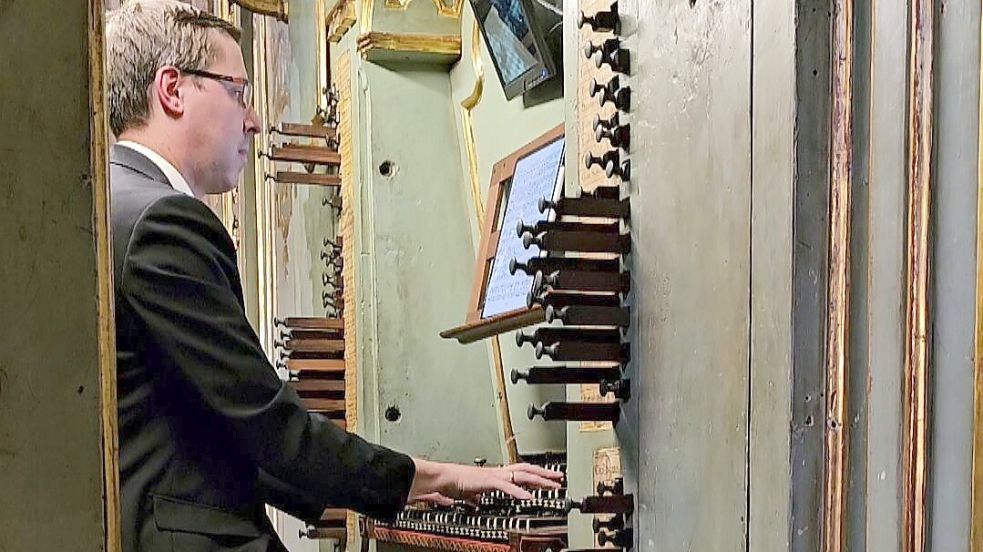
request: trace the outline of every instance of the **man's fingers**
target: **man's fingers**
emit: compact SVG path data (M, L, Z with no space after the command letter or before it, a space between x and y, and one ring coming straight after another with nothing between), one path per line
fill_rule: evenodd
M411 502L423 502L435 504L443 506L454 506L454 500L445 496L438 492L434 492L412 498Z
M513 471L529 473L543 478L555 481L561 481L564 477L563 472L551 470L539 466L526 463L521 463L508 466L505 468Z
M494 478L493 481L493 486L497 489L517 499L524 500L528 500L533 498L532 494L515 484L512 484L509 480L505 480ZM519 475L516 475L517 483Z
M514 484L525 487L529 487L553 489L559 488L560 484L556 481L540 476L536 474L517 470L512 473L514 473Z

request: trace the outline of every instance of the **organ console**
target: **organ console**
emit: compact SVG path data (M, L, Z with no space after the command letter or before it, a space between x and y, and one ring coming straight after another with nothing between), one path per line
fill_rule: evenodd
M478 552L542 552L564 548L567 543L567 527L568 499L565 486L555 490L545 489L532 490L532 499L517 500L501 492L483 493L473 502L455 501L454 506L414 505L401 512L393 523L384 523L365 518L360 520L360 530L364 537L391 543L415 545L433 549ZM549 469L565 470L565 461L546 458L528 459Z

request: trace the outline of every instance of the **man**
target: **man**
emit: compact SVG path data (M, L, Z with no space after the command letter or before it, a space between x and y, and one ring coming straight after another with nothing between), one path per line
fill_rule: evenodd
M349 508L383 519L394 517L409 499L443 502L495 488L524 499L530 494L521 487L556 487L559 474L523 464L499 468L481 468L425 461L372 445L305 410L296 394L275 375L246 319L234 248L222 225L199 198L234 188L260 123L250 105L250 88L238 43L239 31L221 20L172 0L131 1L107 17L107 54L110 125L119 142L111 152L112 221L116 302L123 549L127 552L284 551L262 510L265 502L308 520L316 519L327 505Z

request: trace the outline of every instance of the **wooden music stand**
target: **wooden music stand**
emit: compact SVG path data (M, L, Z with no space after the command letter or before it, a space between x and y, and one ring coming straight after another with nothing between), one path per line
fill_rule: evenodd
M564 137L564 125L557 126L497 163L493 168L477 259L471 297L465 323L460 326L440 332L440 337L457 339L462 344L468 343L545 321L545 313L539 305L529 308L523 308L483 318L486 294L493 261L497 258L500 239L502 218L508 209L502 209L508 187L512 181L518 161L552 143ZM514 195L508 193L510 205ZM505 228L504 231L513 232L515 228Z

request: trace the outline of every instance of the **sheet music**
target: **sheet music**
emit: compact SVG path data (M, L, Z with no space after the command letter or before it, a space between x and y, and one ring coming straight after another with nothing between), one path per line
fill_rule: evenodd
M561 138L519 160L516 165L502 222L497 252L486 289L482 318L487 318L510 311L526 308L526 297L532 286L533 278L520 271L513 275L509 273L509 264L512 259L522 262L540 254L539 248L534 245L527 250L514 230L520 220L528 226L547 219L547 215L539 212L538 203L541 198L555 199L562 189L562 164L565 139Z

